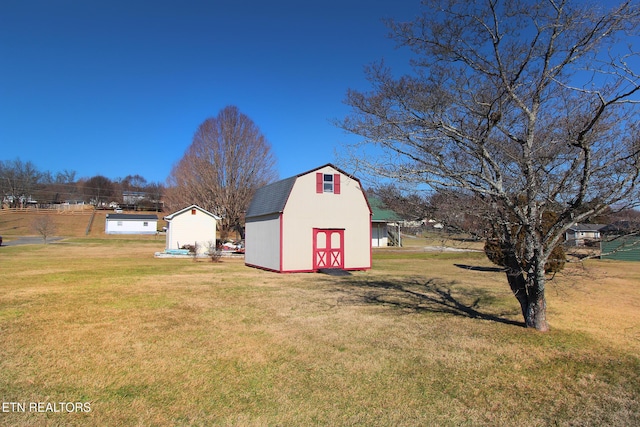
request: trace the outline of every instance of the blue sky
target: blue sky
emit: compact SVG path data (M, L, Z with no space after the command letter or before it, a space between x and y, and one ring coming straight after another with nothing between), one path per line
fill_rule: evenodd
M272 0L148 1L136 0L3 0L0 4L0 160L32 161L41 171L75 170L78 178L101 174L113 179L139 173L150 182L164 182L173 166L182 156L199 124L228 105L235 105L255 122L272 145L281 179L336 160L335 151L352 138L330 122L349 113L343 102L348 88L368 89L362 67L383 58L393 66L406 63L406 53L396 51L381 18L411 19L419 12L419 0L341 0L306 1Z

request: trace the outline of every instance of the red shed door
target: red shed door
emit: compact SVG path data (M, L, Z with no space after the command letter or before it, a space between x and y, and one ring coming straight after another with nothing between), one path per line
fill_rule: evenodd
M314 247L313 254L313 266L314 270L325 268L344 268L344 229L321 229L313 228L313 243Z

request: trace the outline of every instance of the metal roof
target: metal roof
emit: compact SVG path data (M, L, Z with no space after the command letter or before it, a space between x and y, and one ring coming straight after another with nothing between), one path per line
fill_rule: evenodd
M386 208L382 201L376 197L369 197L368 200L371 208L372 214L372 222L390 222L401 221L402 219L397 213L390 209Z
M158 220L157 215L145 214L107 214L106 217L107 219L120 220Z
M569 230L576 231L598 231L604 227L605 227L605 224L591 224L581 223L577 223L575 224L569 228Z
M610 240L605 240L601 241L601 259L608 259L626 261L640 261L640 236L626 236L624 237L617 238Z

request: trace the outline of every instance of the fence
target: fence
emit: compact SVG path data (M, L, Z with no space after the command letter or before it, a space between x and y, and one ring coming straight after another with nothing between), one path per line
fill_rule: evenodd
M37 207L15 208L4 208L0 209L0 215L13 214L11 213L47 214L51 214L53 213L58 214L81 215L91 215L94 210L94 207L89 205L59 205L61 206L45 207Z

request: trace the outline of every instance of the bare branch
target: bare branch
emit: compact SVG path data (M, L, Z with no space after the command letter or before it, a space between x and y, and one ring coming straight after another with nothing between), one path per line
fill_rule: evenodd
M369 93L348 91L346 102L354 112L339 124L343 129L363 137L363 142L353 147L358 159L351 159L360 170L400 180L429 186L435 191L455 191L473 196L496 211L483 210L488 219L486 232L499 237L502 246L515 252L508 256L510 276L524 275L523 281L509 283L544 306L544 267L567 229L577 221L585 221L613 205L633 206L640 197L639 172L638 112L634 107L640 100L640 75L632 66L640 61L638 51L620 48L621 37L638 37L640 7L633 1L624 1L617 5L586 5L579 1L551 0L540 2L485 0L462 2L450 0L424 0L425 13L411 22L389 24L398 45L408 47L417 55L412 62L415 73L395 79L383 64L366 69L374 89ZM539 313L543 308L537 306L531 309ZM522 251L515 250L523 239Z
M222 239L234 229L241 230L244 214L256 189L276 179L275 162L270 145L254 123L235 106L228 106L219 112L217 116L205 120L198 128L189 147L182 158L173 168L169 180L168 197L176 208L196 204L222 217Z

